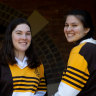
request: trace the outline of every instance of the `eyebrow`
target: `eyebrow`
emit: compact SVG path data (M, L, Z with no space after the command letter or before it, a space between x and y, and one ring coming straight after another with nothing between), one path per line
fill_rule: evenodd
M22 32L21 30L17 30L14 32L19 32L17 31ZM26 32L30 32L32 31L28 31Z
M70 23L73 24L79 24L76 22L72 22L74 23ZM66 23L64 24L69 24L67 23Z

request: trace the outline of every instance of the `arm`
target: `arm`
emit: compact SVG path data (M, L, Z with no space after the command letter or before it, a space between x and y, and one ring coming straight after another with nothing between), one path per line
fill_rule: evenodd
M45 96L47 89L46 81L45 78L44 73L44 69L43 65L41 65L40 70L40 83L39 83L37 91L35 95L33 96Z
M83 56L82 56L79 54L71 54L70 58L69 56L67 71L66 69L66 73L63 74L62 79L58 88L58 90L56 94L53 96L77 96L78 93L79 95L79 93L82 89L86 83L89 77L89 73L87 67L88 64L87 63Z

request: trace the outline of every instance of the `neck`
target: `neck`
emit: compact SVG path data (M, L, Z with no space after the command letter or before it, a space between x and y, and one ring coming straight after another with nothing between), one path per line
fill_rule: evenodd
M76 42L76 45L78 45L81 41L92 37L88 37L87 35L85 36Z
M25 52L16 52L15 50L15 57L19 59L20 61L24 61L23 60L25 56Z

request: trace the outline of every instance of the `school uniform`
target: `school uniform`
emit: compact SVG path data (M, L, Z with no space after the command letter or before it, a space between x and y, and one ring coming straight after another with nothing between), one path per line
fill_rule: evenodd
M96 40L95 40L91 38L88 39L84 40L83 40L79 43L80 44L76 46L71 50L69 58L66 72L63 72L63 74L62 79L58 88L58 90L56 94L53 96L96 96Z
M27 66L28 65L27 62L27 57L25 57L22 63L19 59L15 58L17 62L17 64L12 65L8 64L10 65L5 65L1 64L0 69L0 76L1 74L0 81L0 96L44 96L46 93L47 88L46 85L45 81L44 72L43 64L42 63L39 67L35 68L32 69Z

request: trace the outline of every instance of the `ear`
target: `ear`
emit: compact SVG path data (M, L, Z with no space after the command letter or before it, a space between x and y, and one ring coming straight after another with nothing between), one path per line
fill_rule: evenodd
M90 30L90 28L85 28L85 33L87 34Z

